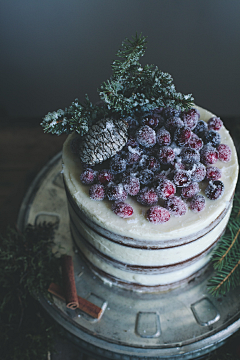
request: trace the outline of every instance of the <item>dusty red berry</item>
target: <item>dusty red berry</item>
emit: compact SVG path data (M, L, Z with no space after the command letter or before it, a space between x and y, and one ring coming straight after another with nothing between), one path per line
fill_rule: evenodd
M224 191L224 185L222 181L218 180L214 181L209 181L209 183L206 189L205 188L205 193L207 197L211 200L215 200L221 197Z
M148 209L146 213L146 217L151 223L156 224L161 224L166 222L169 221L170 217L170 214L168 210L160 206L156 205Z
M191 171L183 170L179 170L175 171L173 179L174 184L178 187L184 187L190 185L191 181Z
M165 201L165 205L166 209L170 212L170 214L176 217L179 217L185 215L187 211L187 206L183 200L180 197L174 196Z
M126 192L122 183L116 184L112 183L114 184L109 184L109 185L107 188L107 189L106 193L109 200L118 201L122 201L126 200L127 196L127 192Z
M219 131L221 128L223 124L222 120L218 117L213 117L209 119L207 123L208 123L208 129L211 130Z
M80 177L81 182L85 185L90 185L94 183L96 179L97 175L97 172L94 170L90 168L85 169L81 174Z
M144 155L141 160L139 164L142 168L153 171L153 172L161 170L160 169L160 164L158 160L154 156L150 156Z
M156 143L156 133L152 128L147 125L143 125L145 126L140 127L138 131L136 133L136 139L141 146L148 148L154 146Z
M105 196L105 189L103 185L101 184L96 184L92 185L89 189L89 194L91 199L94 200L103 200Z
M138 147L134 147L128 146L128 150L126 156L126 160L129 166L139 161L142 155L142 150Z
M216 163L218 159L218 152L215 147L211 146L213 145L207 144L209 145L204 145L202 149L200 150L200 154L201 162L205 165L210 165Z
M175 131L174 136L174 140L178 146L182 146L186 145L189 141L191 137L192 133L190 128L185 126L183 126Z
M182 188L181 190L181 194L182 198L187 199L189 199L193 197L200 192L199 184L197 182L193 182L187 186Z
M140 190L140 182L138 178L132 175L127 175L129 176L123 177L123 184L124 188L127 192L129 195L133 196L137 195Z
M193 167L192 171L191 176L192 181L200 182L203 181L206 175L206 168L204 164L200 163L196 164L194 164Z
M160 148L158 152L158 157L161 165L162 164L169 164L173 162L175 158L175 153L172 147L167 146L163 146L165 147Z
M217 149L219 157L219 161L220 160L224 162L229 162L231 159L232 152L230 147L228 145L224 144L219 144L221 145L218 145Z
M198 150L199 150L203 147L203 143L202 139L198 137L195 133L192 133L192 134L188 143L187 142L187 146L188 146L193 149Z
M137 195L137 201L141 204L145 206L149 206L156 205L158 201L158 196L155 190L152 188L151 188L146 187L141 190L140 191Z
M160 180L157 185L156 187L156 191L159 197L162 199L166 200L171 197L176 193L176 187L174 184L171 180L166 179L164 180Z
M171 136L169 131L167 131L164 127L162 128L158 130L157 129L156 138L157 144L159 144L161 146L167 146L171 144Z
M129 204L125 203L121 201L116 201L116 202L112 204L112 211L117 215L122 218L128 218L132 216L134 211L133 210L132 206Z
M205 205L206 203L205 199L203 195L195 195L191 200L189 206L190 208L193 212L197 213L204 210L205 209Z
M206 168L206 179L209 180L219 180L221 177L221 170L219 168L212 166L210 168L210 166Z
M102 169L104 170L100 170L97 176L98 182L104 185L105 185L110 182L114 181L114 175L111 171L107 169Z
M196 126L200 117L200 114L198 110L194 108L191 108L191 109L184 111L181 114L181 118L183 121L185 126L189 127L190 129L194 129Z

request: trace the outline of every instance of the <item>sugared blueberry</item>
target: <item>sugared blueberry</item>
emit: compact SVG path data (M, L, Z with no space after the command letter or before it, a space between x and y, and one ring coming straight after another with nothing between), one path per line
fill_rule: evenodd
M180 156L182 158L182 162L185 164L191 164L198 163L200 160L200 153L196 150L191 148L185 147L187 148L183 147L181 151Z
M208 129L207 123L202 120L199 120L194 130L193 131L197 136L203 139L204 138L206 133Z
M127 192L129 195L133 196L137 195L140 189L140 182L138 178L132 175L127 175L129 176L123 177L123 184L124 188Z
M172 134L174 134L175 131L180 128L184 126L184 124L180 117L174 116L176 117L171 117L166 120L165 124L165 128Z
M208 199L209 198L211 200L215 200L220 198L223 194L224 190L224 185L222 181L218 180L214 181L209 181L209 183L206 189L205 188L205 193Z
M127 166L127 161L120 156L119 155L115 155L110 161L110 170L111 170L113 174L117 174L121 173L125 171Z
M149 184L153 181L154 173L153 171L146 169L139 171L139 180L141 184L145 185Z
M210 144L215 147L219 145L221 141L221 137L219 133L217 131L213 130L209 130L205 135L204 142L206 144Z
M178 116L180 115L180 110L170 107L166 107L162 110L162 114L165 119L167 119L171 117Z
M146 215L147 220L154 224L161 224L166 222L169 221L170 217L170 212L166 209L160 206L157 205L152 207L147 210Z
M149 115L145 116L142 120L142 125L147 125L152 128L154 129L158 126L159 122L159 118L156 116L152 115Z

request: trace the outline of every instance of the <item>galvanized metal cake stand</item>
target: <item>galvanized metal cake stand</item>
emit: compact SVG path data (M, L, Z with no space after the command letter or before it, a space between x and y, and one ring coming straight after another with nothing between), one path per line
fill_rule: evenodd
M207 291L208 278L213 274L211 268L199 278L180 289L164 293L144 294L122 289L106 284L90 271L75 249L70 235L67 205L61 174L61 154L57 154L41 171L31 186L21 206L18 221L18 226L23 229L28 223L35 224L45 221L58 222L55 238L56 247L61 246L61 251L73 256L76 283L78 295L87 299L102 308L102 317L98 320L94 319L79 310L68 310L61 300L54 298L54 303L50 303L46 298L42 297L40 301L42 305L47 311L66 331L67 336L78 345L81 351L97 359L144 360L169 359L195 359L212 351L224 343L227 338L240 328L240 288L230 292L227 296L217 299L210 296Z

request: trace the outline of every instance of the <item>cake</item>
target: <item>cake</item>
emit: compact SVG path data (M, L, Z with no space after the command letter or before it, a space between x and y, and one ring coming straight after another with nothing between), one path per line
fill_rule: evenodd
M181 286L203 273L209 264L212 253L225 229L230 216L238 173L238 163L236 151L232 140L221 119L210 112L195 105L191 94L186 95L176 92L172 77L152 65L142 66L139 61L145 50L146 38L137 35L133 40L126 40L117 54L120 59L113 62L112 66L113 72L112 78L102 84L99 91L100 102L94 105L87 96L84 105L76 99L67 109L46 114L42 123L45 131L60 135L62 133L70 134L64 144L62 153L63 165L63 175L68 205L72 238L81 256L92 270L96 274L105 282L133 290L147 292L164 291Z
M188 209L183 216L171 216L169 220L163 223L156 224L147 220L146 215L148 208L137 201L135 197L128 195L126 201L133 209L132 217L124 218L116 215L112 210L112 201L105 199L101 201L97 201L90 198L89 193L90 186L82 183L80 179L84 167L78 155L73 150L74 139L79 137L75 134L71 134L64 143L62 156L63 160L63 175L67 197L70 219L70 226L73 240L79 250L80 255L84 258L92 270L106 282L132 290L145 291L163 291L177 287L189 281L200 274L205 269L210 260L212 251L223 234L231 212L233 197L238 175L238 163L236 151L232 140L224 125L219 131L221 142L231 148L231 159L227 162L218 160L214 165L221 171L221 180L224 185L224 190L217 200L209 200L204 193L208 183L205 179L198 184L205 199L206 205L203 211L195 212ZM200 119L206 122L211 118L215 117L212 113L199 107L195 107L200 114ZM103 161L102 168L106 166Z

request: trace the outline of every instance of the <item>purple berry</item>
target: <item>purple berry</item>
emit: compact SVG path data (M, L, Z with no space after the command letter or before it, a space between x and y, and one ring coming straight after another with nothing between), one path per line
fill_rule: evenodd
M201 150L200 149L200 154L201 162L205 165L210 165L216 163L218 159L218 152L216 149L216 148L209 144L206 145L205 144Z
M153 181L154 173L153 171L146 169L145 170L141 170L139 173L139 180L141 184L145 185L149 184Z
M149 115L145 117L142 120L142 125L147 125L152 128L154 129L158 126L159 122L159 118L153 115Z
M94 170L90 168L85 169L81 174L80 177L81 182L85 185L90 185L94 183L96 179L97 175L97 172Z
M217 131L213 130L209 130L205 135L204 142L206 144L210 144L215 147L219 145L221 141L221 137L219 133Z
M208 199L209 198L211 200L215 200L221 197L224 191L224 185L221 180L218 180L214 181L209 181L209 183L206 189L205 188L205 193Z
M171 180L166 179L164 180L160 180L157 185L156 187L156 191L159 197L162 199L166 200L171 197L176 193L176 187L174 184Z
M191 176L193 182L194 181L199 182L203 181L206 175L206 169L205 165L201 164L203 163L199 163L196 165L194 164Z
M196 195L200 192L199 184L196 182L192 182L191 184L186 187L183 187L181 190L181 194L182 198L187 199L189 199L195 196Z
M156 138L157 144L159 144L161 146L167 146L171 144L171 136L169 131L167 131L164 127L160 129L159 129L156 134Z
M146 156L143 156L141 160L139 165L143 168L153 171L153 172L161 170L160 169L160 164L158 160L153 156L149 156L145 155Z
M117 215L122 218L128 218L132 216L133 214L133 210L132 206L128 204L121 201L116 201L112 206L112 211Z
M158 157L160 162L160 164L165 164L163 165L170 164L174 161L175 157L175 153L173 149L174 148L172 148L168 146L163 146L165 147L160 148L158 153Z
M219 160L225 162L229 162L231 159L232 152L230 147L228 145L224 144L219 144L221 145L218 145L217 149L219 157Z
M191 137L192 133L190 128L185 126L183 126L183 127L176 130L174 134L174 140L178 146L182 146L186 145L189 141Z
M223 125L223 124L222 120L218 117L213 117L209 119L207 123L208 123L208 129L211 130L219 131Z
M114 181L114 176L111 171L107 169L102 169L104 170L100 170L97 177L99 183L100 183L104 185L108 184L110 182Z
M187 148L182 148L180 155L181 159L182 157L182 162L185 164L191 164L198 163L200 160L200 153L196 150L191 148L185 147Z
M174 196L165 201L165 205L166 209L170 212L170 214L176 217L179 217L185 215L187 211L187 206L184 201L180 198L176 196Z
M181 114L181 118L183 121L185 126L189 127L191 130L195 128L197 124L200 117L200 114L197 109L193 108L186 111L183 111Z
M152 128L147 125L143 125L145 126L140 127L136 134L136 139L141 146L148 148L154 146L156 143L156 133Z
M174 184L178 187L185 187L189 185L190 185L191 181L191 173L190 171L182 170L177 170L179 171L175 171L173 179Z
M130 133L135 131L139 125L138 121L136 119L129 116L129 117L124 118L124 121L126 121L128 125L128 130Z
M125 171L127 166L127 161L118 155L115 155L110 161L110 170L111 170L113 174L117 174L121 173Z
M125 189L129 195L133 196L137 195L140 190L140 182L138 178L132 175L129 175L123 178L123 180L124 189Z
M126 156L126 160L129 165L131 165L138 162L140 159L142 155L142 150L138 147L134 147L128 146L128 151Z
M161 224L166 222L169 221L170 217L170 214L168 210L160 206L157 205L152 207L147 210L146 215L147 220L154 224Z
M180 110L174 109L176 108L169 107L165 107L162 111L162 116L166 119L170 118L171 117L179 116L180 114Z
M122 183L117 184L111 183L113 184L109 184L108 188L107 186L107 191L106 191L108 199L112 201L122 201L126 200L127 196L127 192L126 192Z
M213 166L211 167L207 167L206 170L206 179L209 180L219 180L221 177L221 170L218 168Z
M101 184L96 184L92 185L89 189L89 194L91 199L94 200L103 200L105 196L105 189L103 185Z
M203 143L202 139L198 137L195 133L192 133L192 134L189 141L187 145L188 146L193 149L198 150L199 150L203 147Z
M194 212L197 213L204 210L205 208L205 203L206 205L205 199L203 195L195 195L191 200L190 204L189 205L190 209Z
M146 187L141 190L140 191L137 195L137 201L141 204L145 206L149 206L156 205L158 201L158 196L155 190L152 188L151 188Z
M172 118L168 118L165 123L165 128L172 134L174 134L175 131L180 128L184 126L184 124L180 117L170 117Z
M203 139L204 138L206 133L208 129L207 123L202 120L199 120L194 130L193 131L198 137Z

